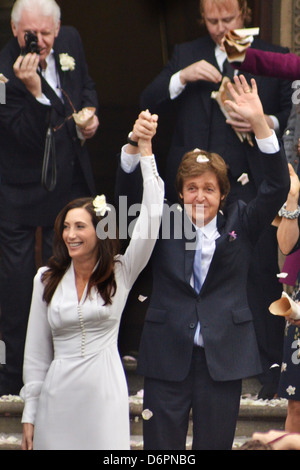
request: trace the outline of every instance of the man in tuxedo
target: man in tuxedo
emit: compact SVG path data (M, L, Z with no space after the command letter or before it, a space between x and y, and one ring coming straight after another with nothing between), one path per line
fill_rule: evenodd
M159 75L146 87L141 98L141 109L148 109L153 113L158 113L161 119L167 113L175 117L175 126L166 165L166 194L169 200L173 201L177 200L175 185L176 173L183 154L194 147L219 153L226 161L231 190L227 200L227 205L239 199L248 202L256 196L263 174L259 153L255 140L252 147L247 140L241 141L237 135L249 133L253 141L253 130L250 124L236 114L233 110L229 110L230 118L226 120L217 102L211 98L212 92L218 91L224 74L228 76L233 70L225 60L227 55L220 48L222 39L228 30L243 28L251 19L246 0L200 0L200 11L208 32L206 36L184 44L176 45L171 58ZM260 398L272 398L276 392L280 368L270 369L274 363L281 364L284 323L281 319L271 317L268 311L269 304L281 295L281 287L276 276L279 272L276 230L271 224L265 230L255 250L249 273L248 290L250 306L255 317L255 323L263 365L264 374L260 376L263 386L260 394ZM291 90L290 82L273 78L255 77L268 124L277 133L281 133L285 128L291 107ZM286 49L270 45L255 37L253 47L260 49L287 52ZM277 377L273 380L273 372L278 372ZM252 75L245 74L248 81Z
M96 112L91 123L84 129L77 128L72 115L86 107L98 107L97 97L93 82L89 76L81 40L77 31L71 27L60 27L60 9L54 0L16 0L12 10L12 29L14 37L0 53L0 70L8 80L6 84L6 104L0 106L0 243L1 257L0 274L1 334L6 347L6 364L0 371L0 394L18 394L22 384L22 368L24 343L32 291L32 280L36 272L35 255L35 240L37 227L41 227L43 264L47 261L52 252L53 223L60 209L71 199L95 194L94 180L85 141L94 135L99 124ZM44 186L41 182L43 160L47 132L51 127L54 138L50 150L55 148L55 162L50 155L49 170ZM25 45L25 34L30 31L36 34L39 53L20 54ZM52 169L56 169L56 185L49 187Z
M254 199L247 204L240 200L226 207L225 202L230 188L226 163L218 154L196 149L185 154L177 172L176 185L182 205L174 204L169 213L168 206L164 211L160 236L156 244L152 257L153 288L149 308L146 315L140 346L137 372L144 376L144 408L154 413L149 420L144 420L144 448L148 450L183 450L185 446L190 413L192 408L193 426L193 450L231 450L239 409L242 378L261 373L261 365L253 323L253 317L248 304L246 282L253 249L265 227L269 225L286 198L289 190L289 175L284 152L279 146L275 133L269 127L257 93L256 83L252 81L252 94L245 77L234 78L237 89L237 93L231 88L235 102L231 104L232 110L251 123L258 144L263 172L263 181ZM139 160L133 143L139 140L139 130L136 126L129 139L129 145L122 149L121 164L118 175L118 192L129 196L129 204L134 202L140 188L139 168L135 166ZM148 110L145 114L145 128L150 117Z

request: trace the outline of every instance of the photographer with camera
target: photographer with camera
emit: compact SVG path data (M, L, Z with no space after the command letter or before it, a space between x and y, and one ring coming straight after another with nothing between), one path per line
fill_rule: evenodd
M24 343L31 298L33 278L36 272L35 249L37 227L41 227L42 239L42 263L46 262L52 251L53 223L60 209L71 200L77 197L95 195L93 176L85 140L94 136L99 124L97 116L98 102L94 84L89 75L80 36L74 27L60 27L60 9L55 0L17 0L14 4L11 15L11 24L14 37L0 52L0 71L9 80L6 84L6 104L0 106L0 292L1 319L0 334L6 346L6 364L0 371L0 396L6 394L18 394L22 386L22 370ZM79 129L73 118L73 114L86 108L92 112L87 127Z

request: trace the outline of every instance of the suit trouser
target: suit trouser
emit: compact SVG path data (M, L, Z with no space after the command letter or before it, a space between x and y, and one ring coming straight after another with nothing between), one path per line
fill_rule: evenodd
M233 442L239 410L242 380L222 382L212 381L207 368L204 348L196 347L193 352L191 367L187 378L181 382L174 382L145 378L144 387L144 409L152 410L153 416L148 420L143 420L144 434L144 450L185 450L186 440L189 422L190 411L192 408L193 426L193 450L231 450Z
M18 387L22 386L22 373L24 346L29 312L31 302L33 279L37 271L35 259L36 227L26 226L3 220L0 220L0 302L1 309L0 326L1 335L6 347L6 365L0 376L0 384L4 385L12 389L10 393L18 393ZM42 251L43 265L52 254L53 227L47 227L42 229Z

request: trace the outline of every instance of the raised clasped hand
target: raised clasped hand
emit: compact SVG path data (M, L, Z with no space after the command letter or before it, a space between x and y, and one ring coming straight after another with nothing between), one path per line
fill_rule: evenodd
M152 115L148 110L141 112L133 127L133 133L138 142L139 149L142 155L152 155L152 139L156 133L157 128L158 116L155 114Z

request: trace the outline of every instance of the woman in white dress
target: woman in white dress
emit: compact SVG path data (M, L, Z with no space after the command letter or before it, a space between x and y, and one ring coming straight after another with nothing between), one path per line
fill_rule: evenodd
M126 380L117 345L121 315L129 292L138 275L148 262L158 234L164 198L164 184L157 172L151 141L156 132L157 118L147 111L140 114L134 126L131 141L126 147L127 153L139 154L144 182L144 191L141 209L128 248L123 256L117 252L118 241L100 234L98 222L107 214L106 202L95 208L92 199L88 198L73 201L62 210L56 221L53 254L48 266L40 269L35 278L26 342L23 376L25 381L20 395L24 399L22 448L50 450L89 449L121 450L130 448L130 429L128 392Z

